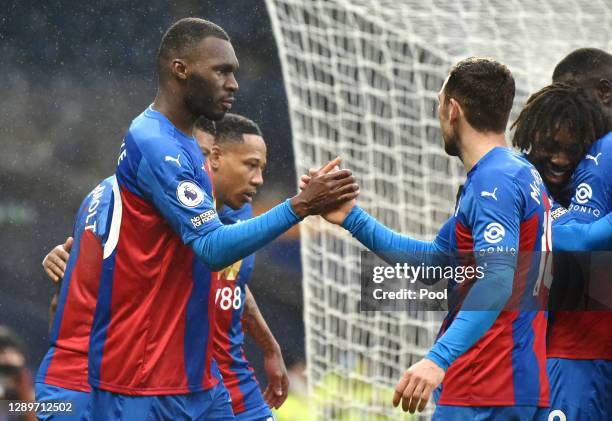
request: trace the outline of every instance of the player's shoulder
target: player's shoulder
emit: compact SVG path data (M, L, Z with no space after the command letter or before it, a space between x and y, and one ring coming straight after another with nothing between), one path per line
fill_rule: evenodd
M126 145L128 159L138 162L142 156L150 165L157 166L158 164L173 165L177 168L201 167L203 163L203 157L194 139L178 130L163 114L149 107L133 121L124 140Z
M610 171L612 168L612 132L609 132L608 134L593 142L588 151L582 160L579 166L596 172L605 170Z
M114 174L100 181L88 194L85 199L86 203L94 200L108 202L113 193L113 187L116 183L116 178Z
M515 184L523 178L525 174L536 170L526 159L518 155L508 148L498 147L492 150L484 156L478 164L477 170L471 178L471 182L476 190L480 190L495 186L501 189L514 188Z
M162 114L149 106L149 107L133 120L125 138L127 144L133 143L145 155L154 154L152 155L166 154L171 155L176 150L182 149L182 144L181 140L190 140L187 136L183 134Z

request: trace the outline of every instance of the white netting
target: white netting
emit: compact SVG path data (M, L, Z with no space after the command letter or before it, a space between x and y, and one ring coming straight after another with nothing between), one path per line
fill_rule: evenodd
M290 111L297 170L299 174L340 154L346 166L354 171L361 185L360 204L383 223L399 231L422 238L431 238L453 209L456 188L464 176L459 161L445 156L435 113L436 96L452 63L471 55L490 56L508 65L515 76L517 87L514 116L529 94L548 83L555 64L572 49L588 46L612 50L612 5L610 0L561 0L537 2L529 0L431 1L409 0L266 0L281 58ZM392 387L405 369L422 356L431 344L439 322L438 313L359 313L359 246L342 230L310 217L301 227L308 373L312 407L320 419L399 419L399 411L391 408Z

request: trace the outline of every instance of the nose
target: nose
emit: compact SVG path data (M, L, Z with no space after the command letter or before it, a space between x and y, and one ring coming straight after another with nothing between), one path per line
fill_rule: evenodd
M225 87L228 91L235 92L239 90L239 86L235 77L234 73L231 73L226 80Z
M256 187L258 187L262 185L264 181L263 177L263 173L261 169L258 169L255 174L250 183Z

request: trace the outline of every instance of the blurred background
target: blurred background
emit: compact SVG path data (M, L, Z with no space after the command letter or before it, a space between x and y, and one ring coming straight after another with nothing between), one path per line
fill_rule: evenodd
M0 325L6 325L20 336L26 356L26 365L34 372L48 347L49 303L55 288L44 274L41 264L44 255L71 234L74 216L83 197L101 180L114 172L121 140L131 121L152 102L156 92L155 57L162 34L174 21L187 16L203 17L221 25L229 34L240 62L237 78L240 86L233 112L245 115L261 125L268 147L268 167L265 174L265 183L255 201L256 211L262 212L294 192L296 182L287 105L278 55L263 0L204 1L184 0L169 2L162 0L56 1L3 1L0 16L0 71L4 78L0 86L0 268ZM282 348L288 366L304 360L304 334L302 318L301 272L297 231L293 231L257 254L255 273L250 285L264 315ZM265 385L265 377L261 371L261 357L250 341L246 351L258 373L259 380Z

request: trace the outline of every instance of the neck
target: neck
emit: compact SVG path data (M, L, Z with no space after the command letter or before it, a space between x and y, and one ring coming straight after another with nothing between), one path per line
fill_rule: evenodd
M196 119L194 115L187 109L182 97L177 90L167 86L159 86L157 94L153 104L153 108L165 116L175 127L188 136L192 136L193 124Z
M471 127L467 127L461 137L460 158L465 168L468 173L481 158L494 148L499 146L503 147L507 147L504 133L484 132L478 132Z

